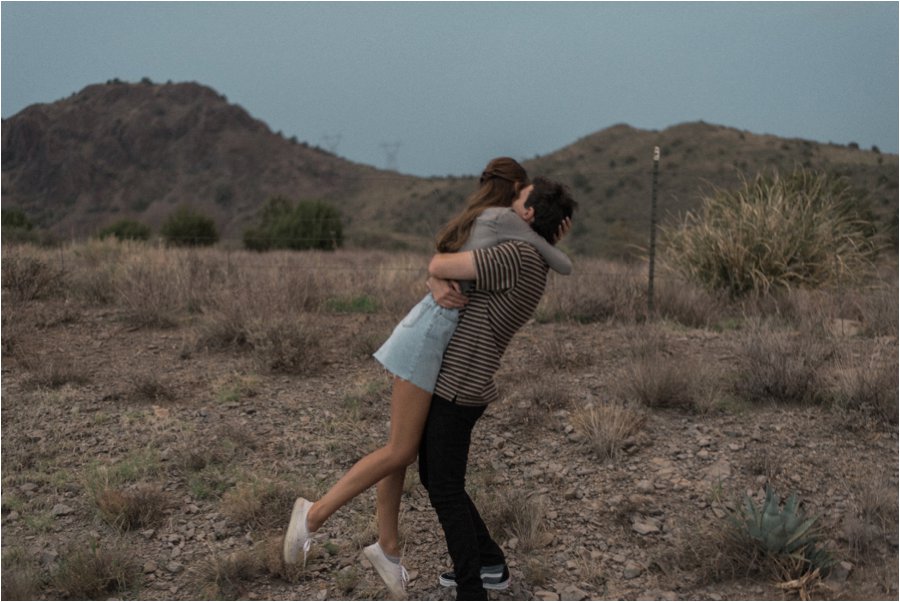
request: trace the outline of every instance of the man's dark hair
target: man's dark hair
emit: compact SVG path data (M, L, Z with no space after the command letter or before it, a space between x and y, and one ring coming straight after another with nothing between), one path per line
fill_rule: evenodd
M559 227L566 218L571 218L578 204L573 198L568 188L561 183L541 177L536 177L533 181L533 188L524 204L525 208L534 207L534 220L530 225L536 232L552 244L555 242Z

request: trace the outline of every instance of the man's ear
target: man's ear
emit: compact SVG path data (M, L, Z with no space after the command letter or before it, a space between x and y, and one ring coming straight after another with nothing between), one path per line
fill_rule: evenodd
M530 224L534 222L535 216L535 211L533 206L531 207L524 207L523 218L526 222Z

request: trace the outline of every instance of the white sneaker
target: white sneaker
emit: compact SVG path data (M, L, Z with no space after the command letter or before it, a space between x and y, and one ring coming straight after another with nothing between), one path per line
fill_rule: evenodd
M369 546L365 547L363 551L365 556L372 564L387 587L394 600L406 600L406 594L405 588L408 581L408 572L402 564L395 563L388 559L378 542Z
M311 545L311 540L307 525L307 515L313 503L299 496L294 504L289 524L284 538L283 555L285 564L296 564L299 560L300 552L303 551L303 566L305 566L308 552Z

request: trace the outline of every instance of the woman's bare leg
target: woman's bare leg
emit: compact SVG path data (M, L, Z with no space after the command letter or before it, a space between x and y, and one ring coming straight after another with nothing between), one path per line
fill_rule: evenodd
M407 468L405 467L386 476L377 483L376 511L378 531L378 541L385 553L392 556L400 556L399 535L399 512Z
M325 495L313 504L307 516L307 526L311 532L316 532L332 514L358 494L390 475L405 474L405 468L415 460L429 407L432 394L401 379L395 378L392 390L391 405L391 425L388 443L359 460ZM387 514L393 513L395 526L399 505L399 497L394 510L386 509ZM403 476L400 476L399 491L402 495ZM397 484L389 484L393 492Z

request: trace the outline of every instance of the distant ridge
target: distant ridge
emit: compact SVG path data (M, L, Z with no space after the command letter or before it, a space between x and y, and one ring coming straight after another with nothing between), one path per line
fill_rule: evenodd
M157 227L178 204L187 203L214 217L225 239L238 239L266 198L278 194L293 199L324 199L343 211L348 243L363 246L426 248L435 230L457 209L476 183L473 178L418 178L354 163L295 139L287 139L210 88L196 83L111 82L91 85L63 100L32 105L2 122L2 207L21 207L33 221L61 236L87 237L116 219L130 217ZM552 153L523 162L531 174L553 176L568 183L582 205L568 247L584 253L619 255L643 243L650 195L650 170L653 145L662 147L658 200L663 213L676 213L695 206L708 185L733 186L741 173L806 166L848 177L853 186L870 194L876 210L896 227L898 194L898 156L863 149L762 135L699 122L651 132L620 124L594 133Z

